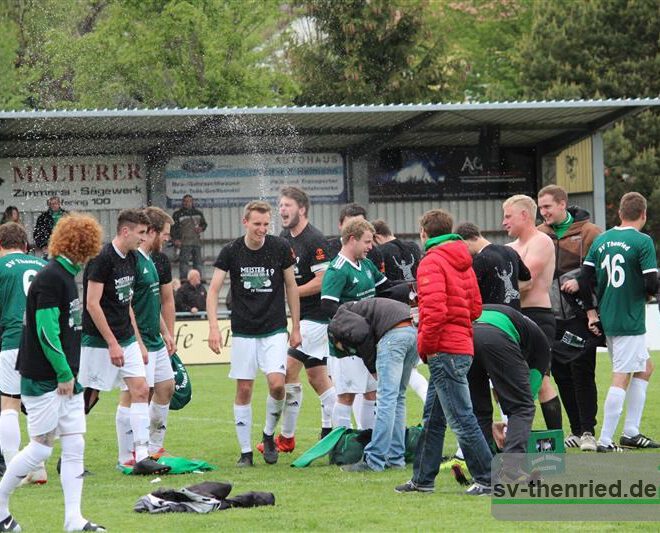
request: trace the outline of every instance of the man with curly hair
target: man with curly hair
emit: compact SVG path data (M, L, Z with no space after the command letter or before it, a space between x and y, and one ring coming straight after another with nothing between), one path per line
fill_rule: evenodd
M20 527L9 512L8 505L10 495L24 477L52 455L55 438L59 435L61 446L61 480L64 496L65 511L64 530L69 531L106 531L103 527L84 518L81 511L84 466L83 461L85 443L83 435L86 431L83 389L76 379L79 364L82 308L75 279L83 264L98 253L101 247L102 231L97 221L88 215L72 214L62 218L54 230L49 243L50 261L34 277L28 291L24 326L19 350L17 367L21 375L20 393L28 414L28 431L31 442L14 457L0 483L0 531L20 531Z

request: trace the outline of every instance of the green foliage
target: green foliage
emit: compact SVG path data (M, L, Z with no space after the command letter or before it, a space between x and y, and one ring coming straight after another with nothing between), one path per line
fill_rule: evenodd
M448 82L444 34L432 31L438 11L432 8L435 4L427 0L391 2L387 0L353 0L338 2L331 0L301 0L299 13L308 23L310 30L306 41L292 34L288 54L293 74L300 86L301 92L295 102L302 104L333 104L388 103L441 101L452 95Z
M277 27L279 14L276 0L202 0L193 2L181 0L144 1L130 0L47 0L43 2L19 2L10 10L6 25L25 37L17 52L17 57L23 57L16 69L18 81L25 89L24 105L41 109L82 107L239 106L289 103L296 88L287 75L274 70L266 61L273 51L263 43ZM19 107L15 99L6 103L10 107Z
M589 2L575 2L571 0L556 0L552 2L539 2L535 5L531 31L522 38L518 60L520 75L518 82L527 97L552 99L565 98L604 98L657 97L660 93L660 60L658 32L660 25L660 13L656 0L596 0ZM617 223L616 210L620 196L627 191L639 191L649 200L649 219L645 230L656 240L656 249L660 243L660 165L657 157L660 152L660 113L647 112L627 119L604 134L608 215L608 225Z

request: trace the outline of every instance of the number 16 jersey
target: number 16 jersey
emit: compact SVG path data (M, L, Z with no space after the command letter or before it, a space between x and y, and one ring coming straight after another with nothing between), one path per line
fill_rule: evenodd
M605 334L609 336L626 336L641 335L645 333L645 309L646 297L644 274L657 271L655 248L651 238L631 227L615 227L599 235L594 241L583 263L596 269L596 293L598 300L600 318Z

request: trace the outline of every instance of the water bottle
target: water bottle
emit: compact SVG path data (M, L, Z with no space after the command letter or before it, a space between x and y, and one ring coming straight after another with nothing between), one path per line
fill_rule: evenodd
M417 327L419 322L419 315L418 298L416 289L414 281L413 282L408 283L409 291L410 291L408 297L411 310L411 318L413 326Z

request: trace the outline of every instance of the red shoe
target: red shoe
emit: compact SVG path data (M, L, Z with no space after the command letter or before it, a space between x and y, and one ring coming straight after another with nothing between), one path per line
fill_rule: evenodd
M294 451L295 447L295 436L288 438L280 434L275 439L275 443L281 453L290 453Z
M290 453L294 451L295 447L295 436L289 438L285 437L280 434L276 436L274 440L279 452L286 453ZM263 454L264 447L263 442L259 442L256 446L257 451Z

